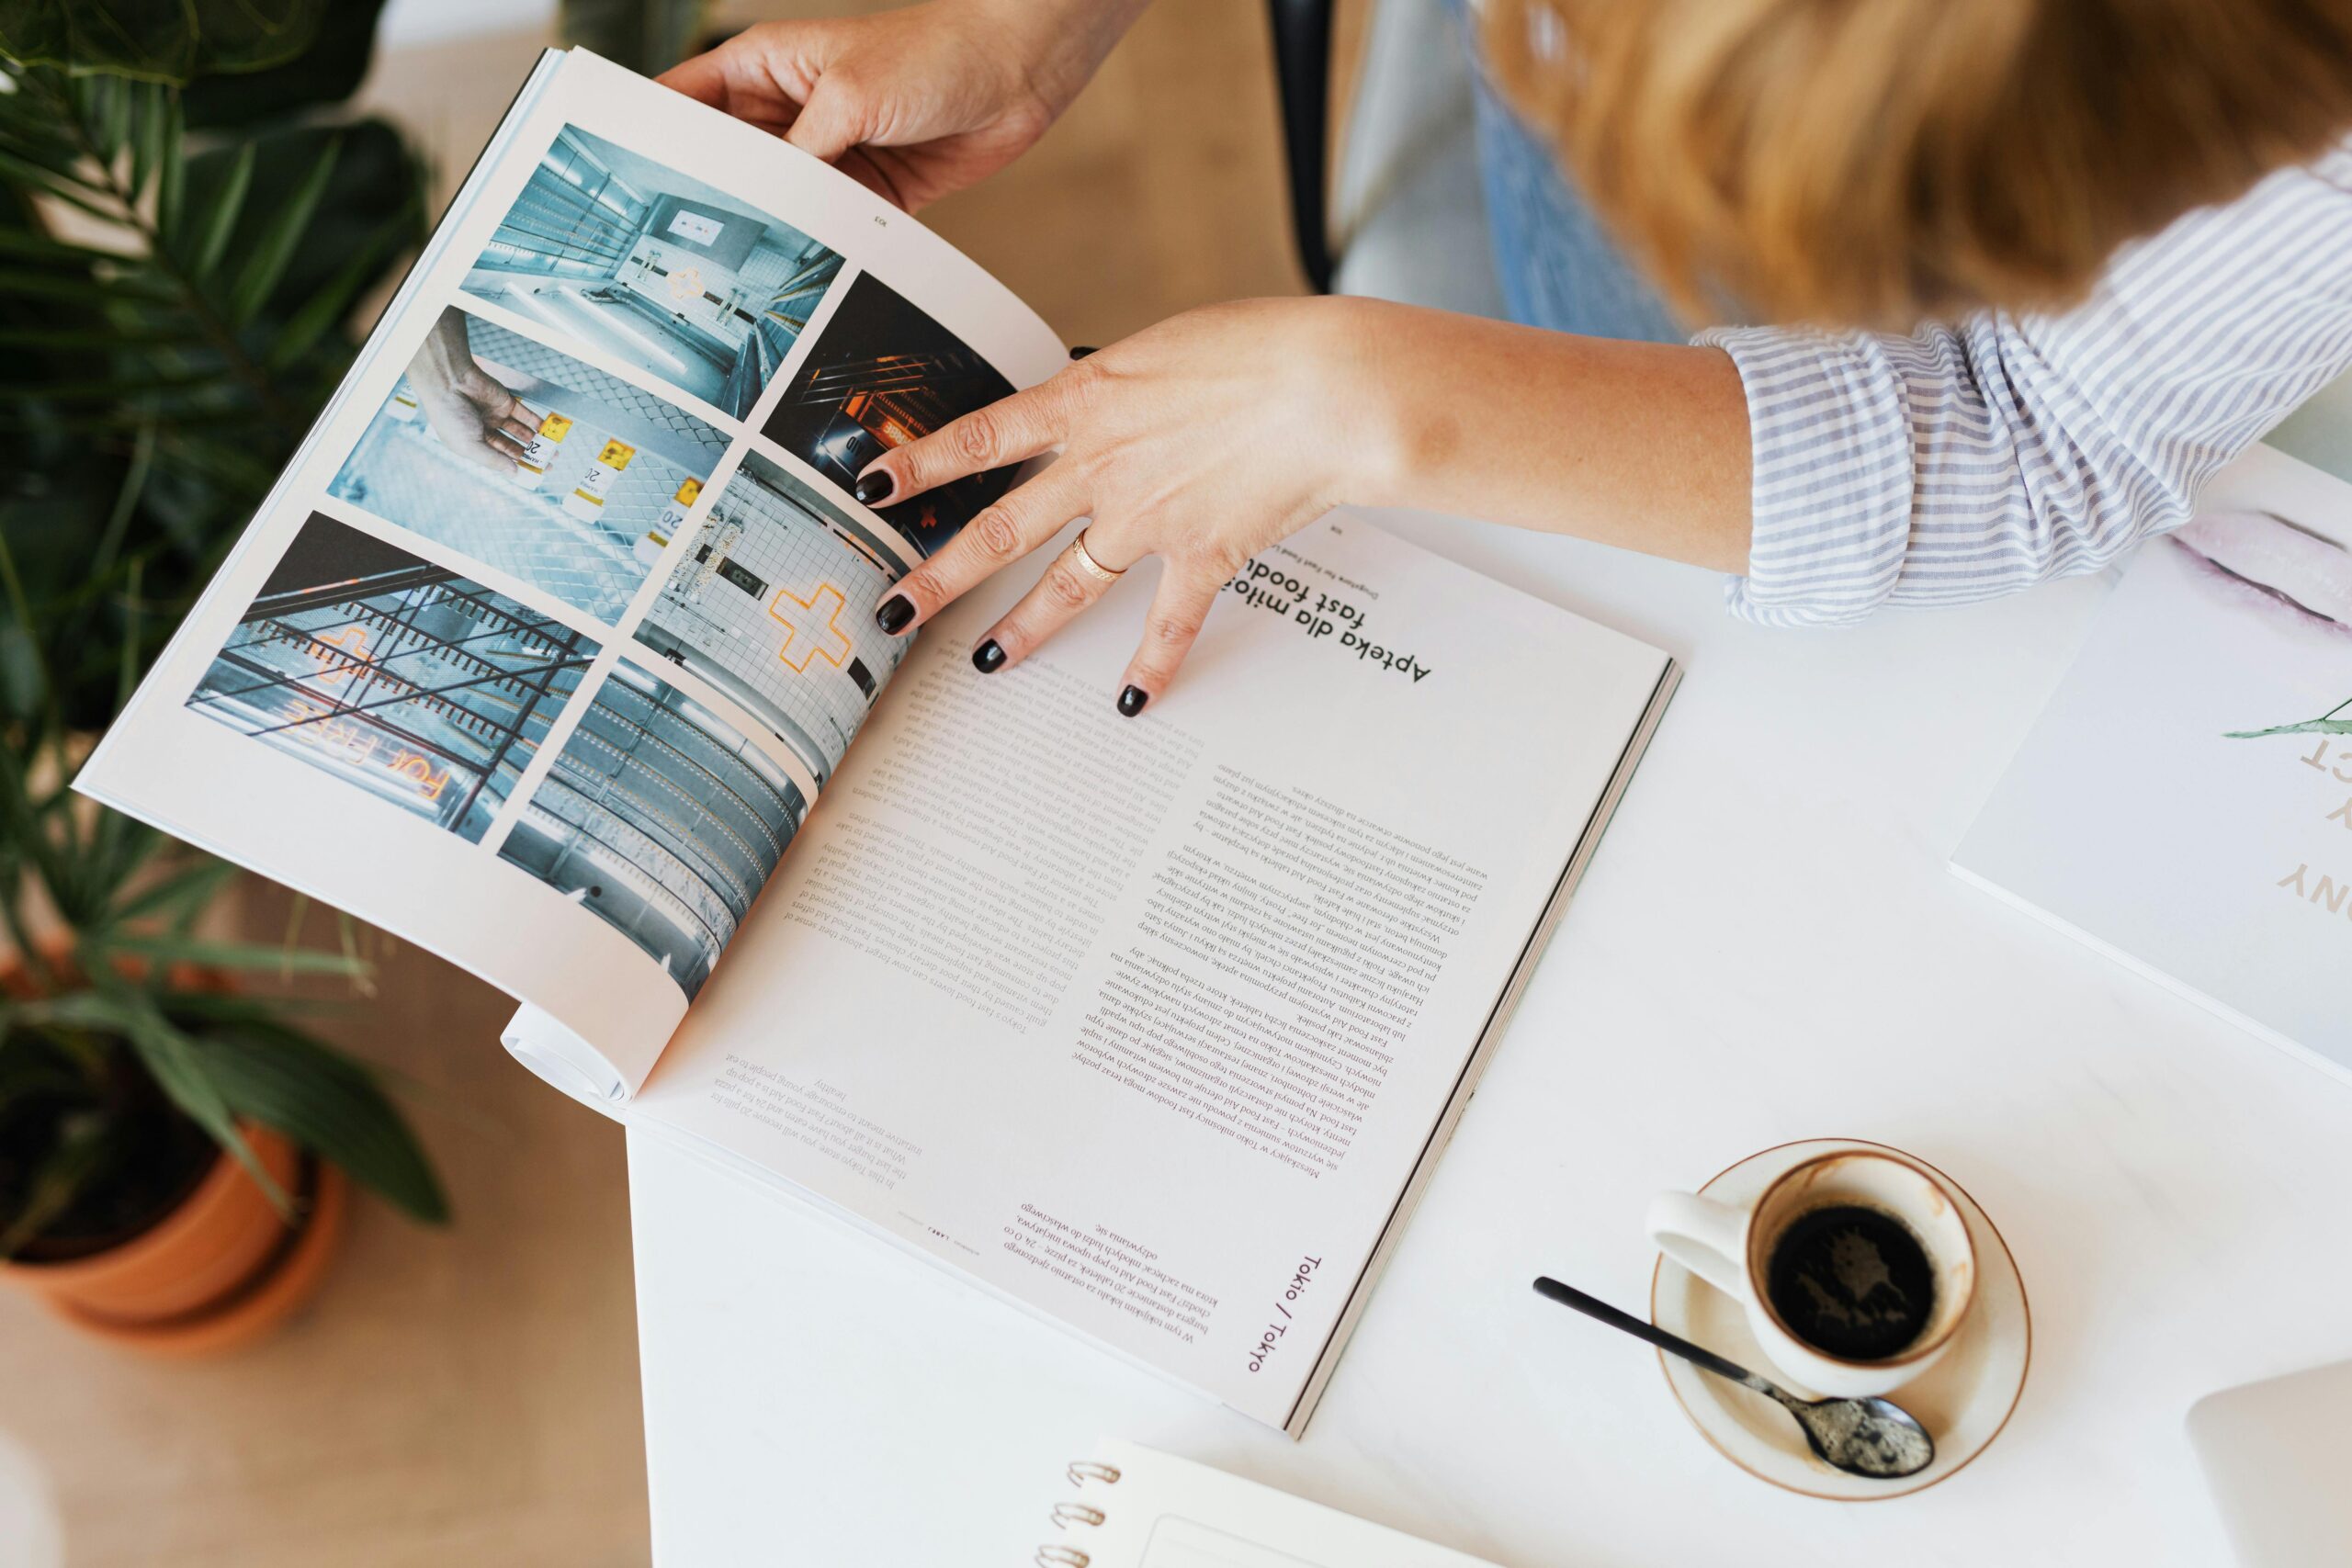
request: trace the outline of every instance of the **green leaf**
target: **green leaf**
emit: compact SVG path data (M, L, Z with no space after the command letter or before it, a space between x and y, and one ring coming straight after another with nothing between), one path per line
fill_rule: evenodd
M33 712L40 705L46 677L40 649L30 628L13 620L0 626L0 699L8 713L20 715Z
M186 103L191 127L206 129L254 125L288 118L317 106L341 103L359 89L368 69L383 0L337 0L324 10L311 42L298 57L256 72L209 75L190 83Z
M220 1146L237 1159L282 1213L290 1208L288 1197L262 1166L236 1125L233 1111L220 1084L210 1076L198 1041L165 1019L151 998L138 998L121 1009L119 1026L150 1074L172 1102L209 1133Z
M284 352L274 337L278 325L305 314L321 290L339 288L355 273L364 274L348 292L355 300L390 270L397 251L423 234L423 174L396 130L381 120L365 120L334 129L306 125L274 130L253 138L258 155L242 219L228 245L231 256L258 256L275 243L272 230L288 209L307 205L309 211L270 288L250 301L256 320L271 324L272 340L264 345L264 361L293 365L300 355ZM190 199L200 204L222 158L218 154L190 175ZM308 189L319 181L319 161L336 143L332 168L315 198ZM349 314L347 306L332 313L330 330ZM366 266L354 266L360 256L373 252Z
M208 73L256 71L290 60L311 45L327 0L0 0L0 54L22 65L49 66L77 74L96 73L176 84Z
M219 265L241 210L251 181L257 152L256 144L248 141L234 154L222 183L210 201L202 235L189 259L190 273L199 283L210 277Z
M254 244L232 290L229 310L232 324L242 326L251 321L277 286L304 235L340 157L342 144L340 137L330 137L289 199L277 206L267 225Z
M366 1069L296 1031L277 1026L239 1031L232 1027L205 1038L199 1048L209 1076L233 1111L284 1133L418 1221L438 1224L449 1217L447 1198L426 1156L405 1122Z
M120 210L87 186L67 174L53 170L0 147L0 175L7 175L40 194L57 199L107 222L119 225L124 220Z
M47 298L101 305L119 305L135 297L153 300L160 298L153 283L124 276L104 279L88 275L6 269L0 271L0 292L17 297Z
M176 98L164 96L157 164L156 229L164 243L177 252L180 244L187 162L182 150L184 124L182 110Z
M122 258L119 253L62 242L38 231L0 227L0 252L40 260L86 265L105 262L119 262Z
M95 131L103 161L111 167L120 156L130 135L133 84L119 77L100 76L85 78L92 87L95 100L87 118Z
M407 213L398 214L352 254L340 272L323 287L315 290L287 323L269 353L268 368L279 372L294 365L331 329L344 322L361 295L377 278L383 258L405 237L411 225Z
M0 529L0 589L4 589L11 618L6 629L25 635L27 646L22 651L12 650L8 657L28 659L36 685L30 705L24 708L12 707L12 711L28 713L43 705L50 688L48 670L38 641L31 634L38 624L6 531ZM24 801L24 782L16 748L0 748L8 754L6 768L0 770L9 779L8 797ZM40 844L37 841L24 846L37 851Z
M161 329L117 328L95 325L79 327L0 327L0 348L87 350L111 353L154 347L169 347L192 352L195 344L188 333Z
M2352 718L2324 718L2257 730L2225 732L2225 739L2256 739L2279 736L2315 734L2352 735Z
M134 199L143 196L159 167L164 149L164 120L169 110L167 90L153 84L125 84L132 103L130 190Z
M181 963L216 970L269 972L283 976L326 975L346 977L366 976L371 967L363 961L340 953L297 948L289 950L273 944L146 936L119 936L108 939L107 945L115 952L145 959L160 967Z
M191 391L232 384L224 372L209 371L177 375L147 375L82 380L60 380L28 388L0 387L0 398L21 400L51 402L141 400L142 404L161 394Z
M115 1141L108 1118L86 1111L62 1119L57 1142L27 1183L26 1194L11 1223L0 1231L0 1259L13 1256L69 1208L92 1176L108 1164Z
M200 908L235 877L237 869L232 863L205 856L171 873L122 901L113 912L110 923L119 925L148 918L174 919L188 908Z

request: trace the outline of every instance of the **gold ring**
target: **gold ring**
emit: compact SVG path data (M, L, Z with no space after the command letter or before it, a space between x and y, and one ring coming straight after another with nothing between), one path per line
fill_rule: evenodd
M1086 530L1081 530L1065 553L1080 570L1105 585L1114 582L1124 575L1124 569L1114 570L1104 566L1091 555L1085 543Z

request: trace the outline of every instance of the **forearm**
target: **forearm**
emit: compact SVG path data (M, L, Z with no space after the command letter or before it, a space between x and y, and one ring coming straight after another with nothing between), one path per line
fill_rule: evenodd
M1057 113L1076 96L1151 0L975 0L978 5L997 6L1001 24L1008 29L1033 28L1035 44L1014 53L1027 64L1031 88Z
M1722 350L1589 338L1372 300L1329 301L1336 407L1342 422L1340 501L1424 508L1584 538L1733 573L1747 571L1750 517L1749 421L1740 375Z

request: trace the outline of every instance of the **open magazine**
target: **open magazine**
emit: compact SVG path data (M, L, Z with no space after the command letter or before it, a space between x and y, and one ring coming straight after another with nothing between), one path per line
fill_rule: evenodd
M433 950L518 998L506 1045L543 1077L613 1115L825 1206L1263 1420L1297 1430L1674 687L1667 656L1334 513L1238 574L1176 687L1134 721L1112 705L1151 572L1019 668L984 677L967 651L1031 574L1008 573L911 639L877 630L876 603L1019 474L992 472L876 512L848 489L872 457L1067 363L1046 323L940 239L822 163L578 51L544 58L295 462L80 780L91 795Z

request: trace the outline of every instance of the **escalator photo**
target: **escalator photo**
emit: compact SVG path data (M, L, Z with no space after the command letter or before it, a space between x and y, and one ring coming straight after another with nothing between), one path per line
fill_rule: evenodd
M633 365L736 418L745 418L842 270L842 257L803 233L684 175L569 125L557 135L460 287L467 291Z
M806 797L784 770L727 722L675 689L624 660L616 662L501 847L502 856L599 917L643 950L690 998L697 993L806 815Z
M444 311L329 486L335 498L533 586L603 623L617 622L728 446L720 430L653 394L514 332L452 308Z
M868 274L854 278L764 423L763 434L847 492L862 470L884 452L930 434L957 417L1011 394L1013 389L986 360L928 315ZM1016 468L1010 467L961 479L876 513L926 558L1009 487Z
M188 708L338 778L363 793L478 843L599 651L593 640L453 572L323 515L313 513L295 537L186 704Z
M881 632L871 611L900 574L890 553L869 528L776 463L753 451L714 501L693 543L654 601L635 636L647 649L713 686L792 750L821 785L831 774L905 650L908 640Z

